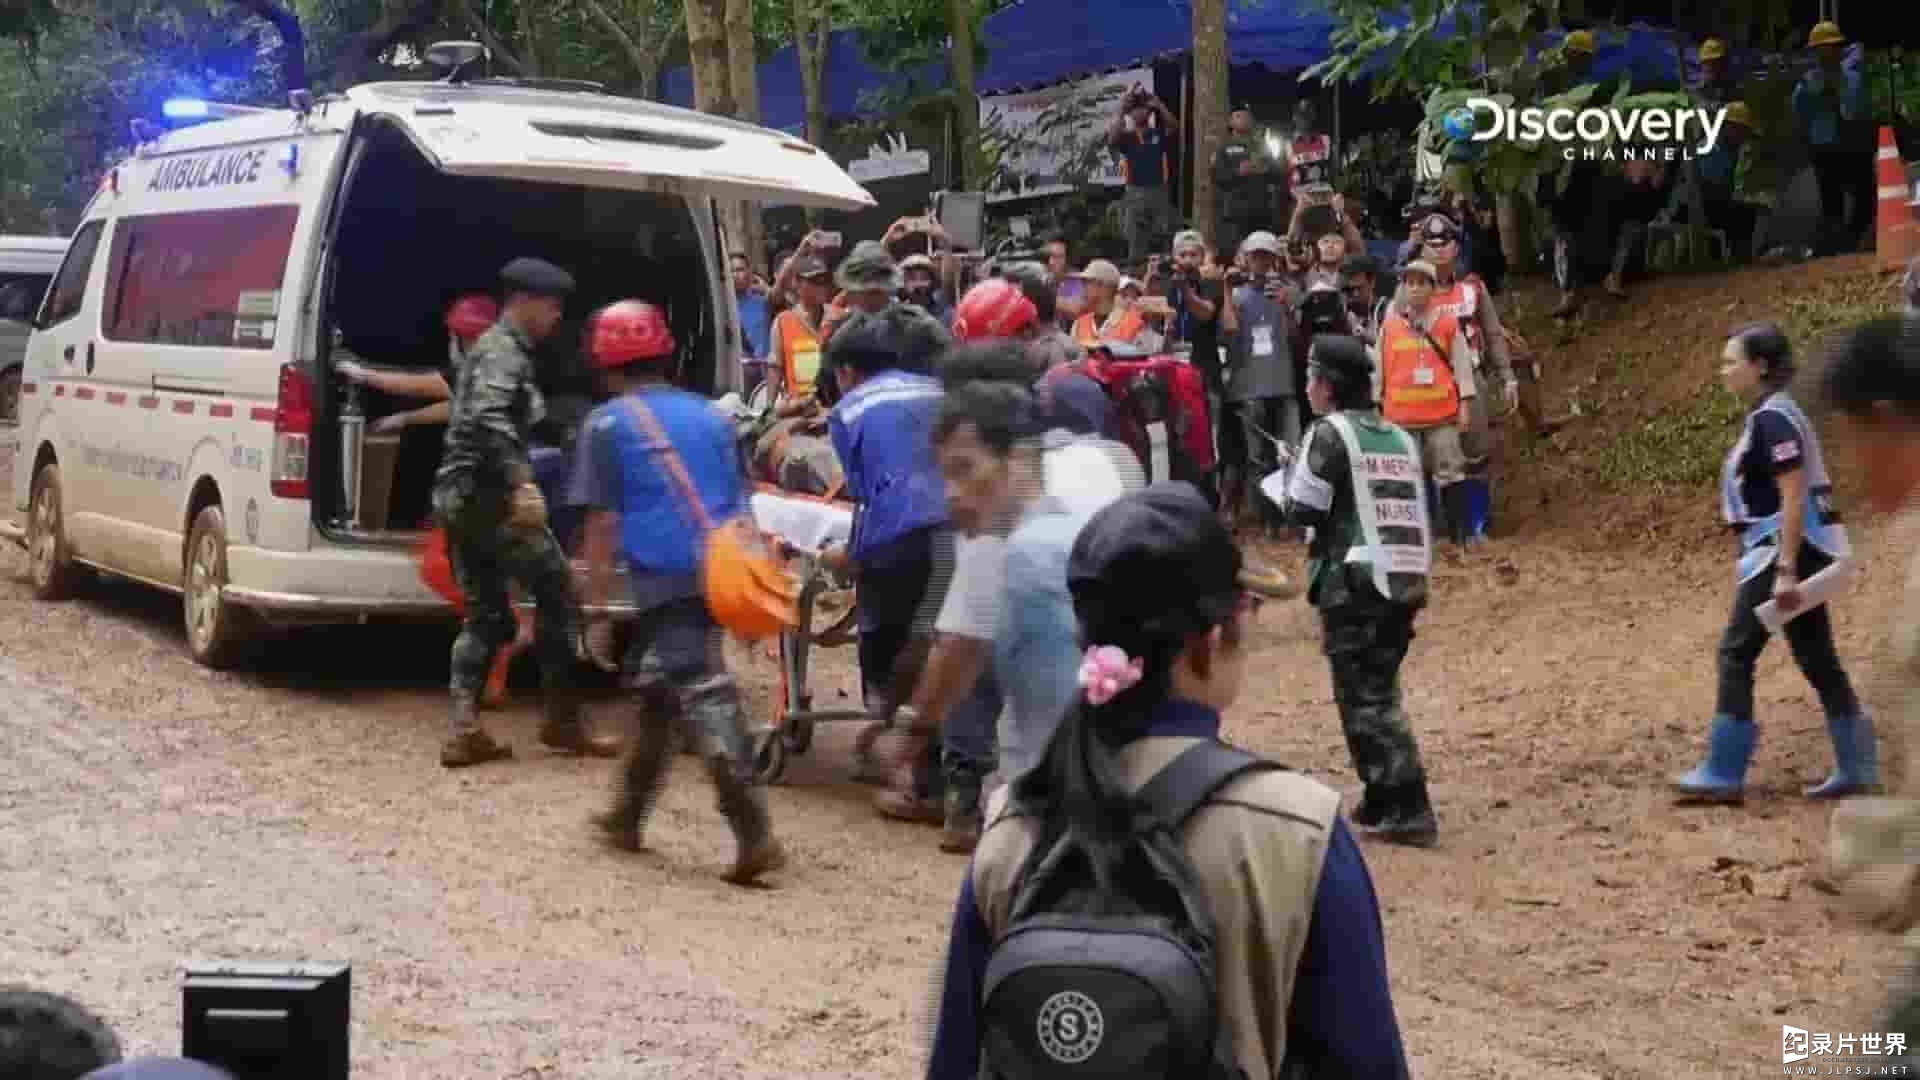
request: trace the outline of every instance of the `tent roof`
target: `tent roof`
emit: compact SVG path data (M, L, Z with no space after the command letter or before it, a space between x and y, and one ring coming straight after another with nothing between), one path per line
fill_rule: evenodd
M825 81L829 117L840 119L863 114L861 96L869 92L904 87L917 77L938 86L948 81L944 62L933 64L920 72L896 73L877 68L865 56L857 30L837 30L830 33ZM780 49L758 68L757 78L764 126L798 134L805 128L805 98L796 47L790 44ZM691 69L684 66L668 70L662 78L661 100L668 103L692 108L694 99Z

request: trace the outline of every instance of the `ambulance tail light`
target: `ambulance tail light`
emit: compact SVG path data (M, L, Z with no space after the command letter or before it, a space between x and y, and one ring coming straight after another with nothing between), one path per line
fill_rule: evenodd
M277 498L310 499L309 470L310 442L315 416L315 396L311 379L295 365L283 365L280 370L277 399L274 416L274 438L272 458L271 491Z

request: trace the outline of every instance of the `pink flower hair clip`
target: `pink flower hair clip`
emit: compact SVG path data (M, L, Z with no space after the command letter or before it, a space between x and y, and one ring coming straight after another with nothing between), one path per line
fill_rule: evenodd
M1128 657L1124 650L1113 646L1093 646L1086 650L1078 674L1078 681L1089 703L1096 706L1104 705L1122 692L1138 683L1143 678L1144 668L1141 660Z

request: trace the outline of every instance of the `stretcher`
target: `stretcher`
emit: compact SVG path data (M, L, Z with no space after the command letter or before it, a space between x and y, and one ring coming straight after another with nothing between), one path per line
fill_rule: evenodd
M846 542L851 532L853 509L851 502L787 491L771 484L759 483L751 500L757 524L782 541L800 585L797 627L781 633L774 644L780 673L770 724L753 732L753 759L756 776L762 783L777 783L784 775L790 757L808 753L817 724L867 720L866 709L815 709L808 681L810 654L814 648L839 648L857 642L857 609L852 602L851 585L819 564L818 555L828 547Z

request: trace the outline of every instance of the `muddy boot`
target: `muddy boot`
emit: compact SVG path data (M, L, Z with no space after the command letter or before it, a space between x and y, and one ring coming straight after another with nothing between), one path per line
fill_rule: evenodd
M1446 485L1440 489L1440 496L1447 535L1452 544L1464 549L1471 541L1471 525L1467 491L1465 482Z
M1350 813L1350 822L1357 829L1362 830L1377 827L1385 817L1386 806L1379 789L1371 784L1364 790L1361 800Z
M1674 782L1678 802L1690 804L1738 804L1743 802L1744 779L1757 739L1757 727L1751 720L1722 714L1715 716L1711 726L1707 759Z
M644 850L644 830L669 763L668 735L673 726L654 723L643 723L642 730L633 741L630 753L618 779L614 804L610 810L594 816L591 821L609 845L622 850L636 852Z
M1879 785L1877 746L1871 721L1862 710L1850 715L1828 717L1827 724L1835 755L1835 768L1824 782L1804 789L1805 797L1815 800L1830 800L1877 792Z
M1519 383L1519 409L1524 422L1533 436L1542 437L1552 434L1564 426L1564 420L1550 418L1546 416L1542 390L1536 377L1531 379L1522 378Z
M550 680L545 695L545 719L539 733L540 742L549 749L563 753L600 758L613 758L620 755L620 739L610 736L595 736L588 733L578 692L569 687L563 687Z
M1418 848L1431 848L1438 844L1438 821L1430 803L1424 775L1386 793L1383 799L1385 806L1377 822L1369 826L1360 826L1361 833L1389 843Z
M722 879L731 884L748 886L765 874L776 872L787 865L787 856L779 841L773 836L764 788L749 785L730 759L714 758L708 761L709 773L716 789L720 809L732 828L736 842L736 859Z
M495 739L480 726L477 714L477 698L469 693L455 692L450 703L449 727L441 752L441 764L448 769L467 767L510 758L514 755L510 745Z
M978 843L983 824L983 777L966 770L956 770L949 775L943 810L943 827L939 846L941 851L951 854L970 854Z
M942 825L946 824L946 811L942 800L933 798L908 789L897 789L885 790L876 796L874 802L875 809L883 816L896 820L919 824Z
M880 737L891 727L884 719L874 719L865 724L856 737L852 754L854 763L853 782L875 786L884 786L888 781L888 770L876 753L876 746Z

